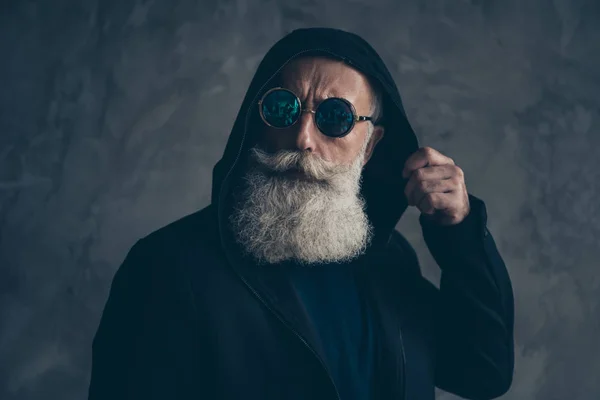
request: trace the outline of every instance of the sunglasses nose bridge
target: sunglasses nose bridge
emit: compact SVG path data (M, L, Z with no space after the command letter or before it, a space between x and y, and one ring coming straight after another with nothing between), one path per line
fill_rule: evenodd
M302 108L296 124L300 130L309 129L314 129L318 130L315 117L316 111L308 108ZM308 114L309 116L303 121L303 114Z
M307 113L312 115L311 119L316 123L315 116L317 113L317 111L310 108L302 108L300 113L300 117L302 117L302 114Z
M307 108L302 108L301 111L300 115L298 119L299 119L298 123L301 123L302 115L306 113L307 114L311 114L313 115L308 118L309 125L310 124L314 125L314 128L317 129L315 114L316 116L316 110L311 109Z

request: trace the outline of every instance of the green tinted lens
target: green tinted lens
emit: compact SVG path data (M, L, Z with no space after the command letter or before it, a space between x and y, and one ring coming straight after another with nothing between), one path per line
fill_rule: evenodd
M294 94L287 90L281 89L271 91L263 100L261 106L261 110L263 117L269 125L279 128L284 128L293 125L299 117L301 110L300 102Z
M342 136L349 132L354 123L354 115L349 104L340 99L335 98L331 98L325 100L319 105L315 115L317 127L327 136L338 137Z

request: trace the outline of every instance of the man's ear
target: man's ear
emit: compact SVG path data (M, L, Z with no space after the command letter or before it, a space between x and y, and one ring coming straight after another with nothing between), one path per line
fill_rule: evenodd
M365 156L363 166L369 161L378 142L383 138L384 132L384 127L380 125L375 125L373 132L366 149L365 150Z

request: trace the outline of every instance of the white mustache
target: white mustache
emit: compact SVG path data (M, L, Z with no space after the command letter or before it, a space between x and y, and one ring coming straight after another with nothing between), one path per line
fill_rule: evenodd
M255 147L251 149L251 158L265 169L271 172L282 173L290 171L297 171L301 172L310 178L317 180L326 181L331 179L337 175L347 172L352 168L352 165L338 164L323 159L306 152L282 150L273 153L269 153L259 148Z

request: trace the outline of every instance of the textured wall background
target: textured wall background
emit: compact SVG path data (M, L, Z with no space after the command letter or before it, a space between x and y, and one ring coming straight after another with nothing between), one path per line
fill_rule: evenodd
M286 1L260 0L168 1L7 1L0 6L0 359L0 399L85 399L89 376L91 343L113 275L134 240L173 220L209 204L211 171L221 152L248 83L263 54L280 36L297 27L327 25L355 31L373 43L386 60L403 94L408 114L423 143L452 156L465 171L470 191L488 203L489 224L512 275L516 298L517 363L514 385L505 400L600 399L600 273L600 193L596 149L600 143L600 2L593 0L440 0L422 1L374 0ZM409 211L399 225L420 254L426 275L437 281L437 269L422 240L416 210ZM454 398L440 392L440 399Z

